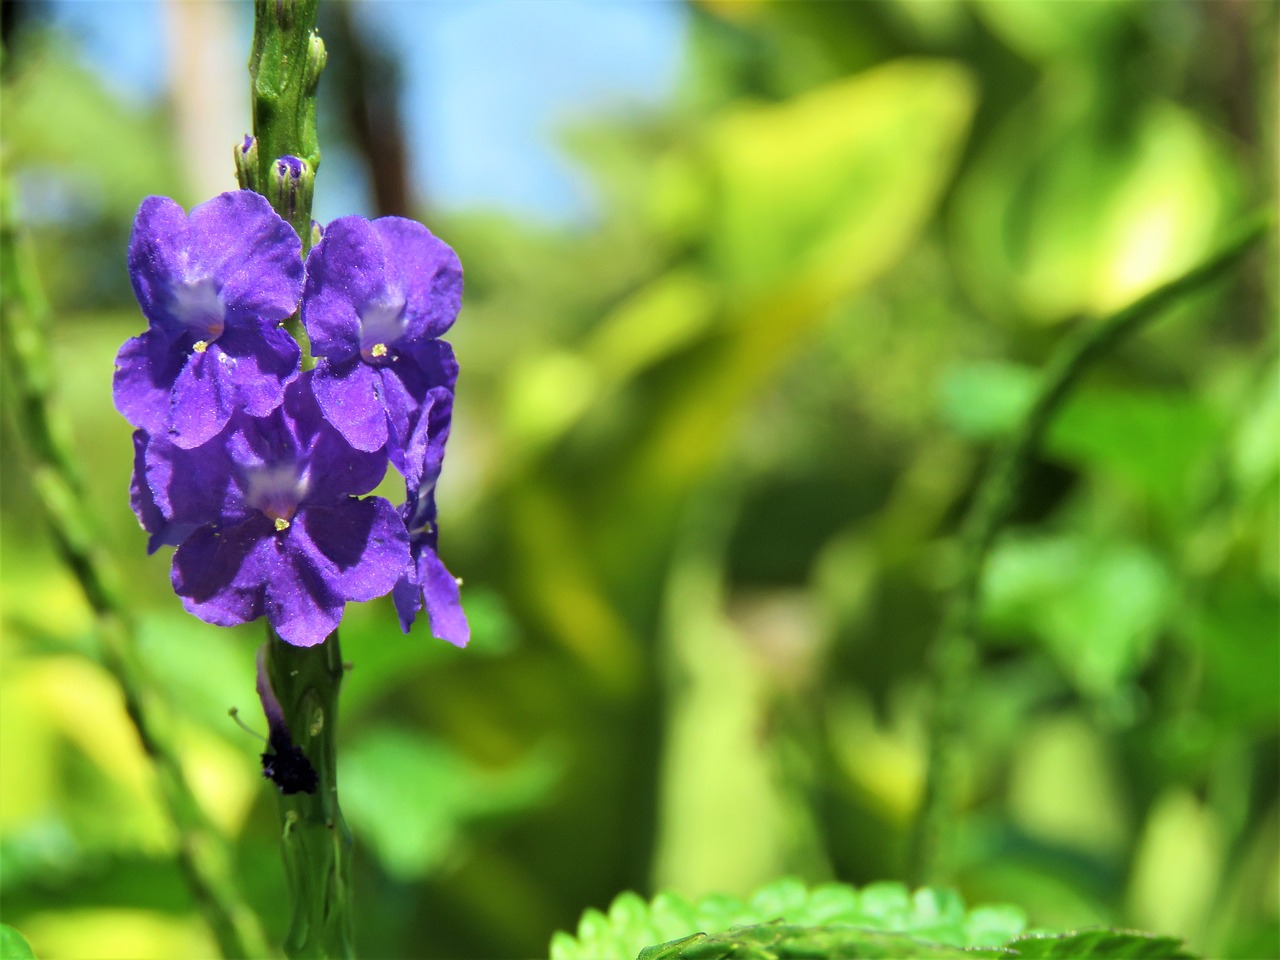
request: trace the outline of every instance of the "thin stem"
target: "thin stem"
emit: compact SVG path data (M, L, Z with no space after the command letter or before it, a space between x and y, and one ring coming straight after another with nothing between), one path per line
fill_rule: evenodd
M27 244L18 236L7 184L0 202L2 227L0 242L0 285L4 290L2 335L7 406L28 449L34 490L47 516L56 548L77 579L93 611L101 662L122 689L126 711L156 772L162 799L178 836L178 861L196 902L225 957L261 957L272 955L256 916L245 904L234 884L228 840L208 820L190 790L176 754L157 715L153 684L149 683L134 651L136 628L121 590L119 578L85 507L84 487L75 464L67 421L54 403L47 337L48 309Z
M984 475L960 533L962 555L959 579L951 593L941 629L933 647L930 668L934 703L924 801L917 821L912 853L911 874L916 883L946 882L950 872L951 834L957 819L957 761L963 733L963 713L978 657L976 629L981 584L990 551L1016 504L1030 464L1049 425L1091 365L1177 301L1224 275L1271 227L1274 219L1268 214L1247 225L1234 240L1188 272L1098 322L1082 328L1066 340L1051 357L1036 398L1012 437L997 453Z
M317 770L317 792L279 795L282 855L293 911L284 951L290 958L345 958L354 956L350 896L350 853L353 842L338 803L336 759L337 703L343 668L337 631L316 647L302 648L285 643L268 627L266 663L272 688L279 700L292 740ZM311 185L321 159L316 128L316 87L326 59L324 45L315 30L318 0L256 0L254 36L250 64L254 134L257 144L258 170L242 174L242 186L262 192L301 236L304 257L311 244ZM272 183L277 159L287 156L300 158L310 167L299 188L283 191ZM302 339L295 317L293 331Z
M263 193L272 201L278 213L294 226L302 241L304 257L311 244L311 194L309 188L296 197L283 199L268 189L276 160L287 155L306 161L313 177L321 160L316 123L316 88L326 60L325 46L315 30L318 0L256 0L254 36L249 64L254 135L257 141L257 175L241 186Z
M267 668L273 690L279 700L293 740L316 769L319 784L315 793L280 794L281 848L294 910L285 946L287 957L354 957L350 905L350 854L353 841L338 804L336 757L337 699L344 670L337 631L316 647L302 648L285 643L268 627Z

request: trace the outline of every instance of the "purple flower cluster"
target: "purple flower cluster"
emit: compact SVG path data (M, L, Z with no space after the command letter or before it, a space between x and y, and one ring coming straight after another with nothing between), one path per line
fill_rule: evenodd
M435 489L449 430L457 365L450 345L438 339L453 323L460 307L463 273L455 253L420 224L400 218L335 220L303 263L299 237L260 194L235 190L185 212L171 199L150 196L139 208L129 246L129 273L149 329L126 342L117 356L113 392L117 408L136 430L132 504L154 550L163 544L176 546L170 578L187 611L215 625L237 625L265 615L281 638L300 647L320 643L338 626L346 602L391 594L405 632L425 605L434 635L462 647L470 638L457 583L437 557ZM381 481L389 461L406 480L406 501L400 508L369 494ZM317 364L302 372L301 350L281 324L299 310Z

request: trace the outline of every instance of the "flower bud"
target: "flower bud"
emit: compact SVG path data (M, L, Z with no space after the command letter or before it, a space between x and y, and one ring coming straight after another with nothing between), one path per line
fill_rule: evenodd
M323 238L324 228L318 221L312 220L310 228L311 234L311 247L318 245Z
M234 157L237 179L241 189L258 191L258 143L256 137L246 134L242 142L234 147Z
M285 156L276 160L272 166L267 189L267 198L275 209L291 223L295 220L297 211L301 209L309 210L314 187L314 173L306 160L292 156Z
M324 42L317 32L313 30L309 36L304 78L305 87L308 92L314 92L317 86L321 74L327 62L327 52Z

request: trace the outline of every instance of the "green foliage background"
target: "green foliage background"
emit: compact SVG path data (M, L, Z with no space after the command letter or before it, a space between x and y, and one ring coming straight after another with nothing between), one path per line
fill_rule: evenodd
M465 309L451 337L464 368L441 498L444 558L462 577L475 641L460 653L418 631L402 638L389 603L352 606L345 622L340 775L345 809L357 837L358 945L366 957L544 956L550 936L625 889L744 896L779 874L860 884L905 877L908 835L921 798L926 741L925 660L957 554L954 534L984 459L1026 406L1045 358L1070 328L1126 303L1204 257L1242 215L1273 202L1276 5L1263 2L974 3L703 3L692 6L686 76L672 102L646 114L599 118L565 135L603 200L599 224L560 230L492 215L418 215L458 250L468 271ZM1105 361L1058 420L985 582L983 660L967 708L956 886L970 903L1017 902L1037 928L1114 923L1178 935L1214 957L1279 956L1277 449L1280 414L1272 244L1229 281L1187 303ZM146 193L192 197L165 114L128 104L78 65L65 39L31 28L4 52L4 166L27 197L60 190L75 212L30 225L55 317L48 348L93 493L84 505L125 570L144 630L140 639L203 806L232 837L246 894L278 938L285 923L272 794L257 774L257 746L226 719L231 704L251 715L257 626L223 631L185 616L128 510L129 430L109 402L112 355L141 326L122 261L132 214ZM213 950L182 882L148 768L108 677L93 661L88 608L49 546L9 419L0 446L3 583L0 587L0 867L4 917L42 956L201 957ZM322 147L351 134L331 115Z

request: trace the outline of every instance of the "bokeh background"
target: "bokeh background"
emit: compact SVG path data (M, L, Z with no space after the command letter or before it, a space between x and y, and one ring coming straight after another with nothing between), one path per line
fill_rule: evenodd
M463 369L440 494L443 557L464 584L475 640L465 652L397 627L389 601L350 606L345 623L340 782L357 843L358 947L368 957L535 957L556 931L623 890L744 893L781 874L858 883L904 877L909 830L921 799L928 701L924 665L958 553L954 537L982 465L1025 407L1046 358L1067 332L1188 268L1274 193L1277 5L1266 1L607 3L600 2L325 3L317 215L414 215L458 249L467 272L465 307L451 335ZM1120 924L1182 935L1214 957L1280 956L1280 646L1277 475L1280 399L1272 246L1120 348L1089 377L1053 429L985 580L981 666L966 707L957 886L969 902L1016 901L1038 926ZM142 327L123 262L133 212L148 193L191 204L234 186L230 147L249 128L246 64L253 10L241 3L4 2L2 155L54 309L48 347L91 491L83 508L123 569L142 625L139 642L201 803L233 839L243 888L276 937L286 924L272 788L258 777L258 743L227 719L230 705L254 718L253 660L261 625L222 631L185 615L128 509L129 430L109 400L113 352ZM173 860L174 839L116 688L95 661L91 618L76 583L53 555L10 418L1 441L0 911L46 957L202 957L214 952Z

